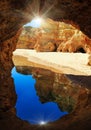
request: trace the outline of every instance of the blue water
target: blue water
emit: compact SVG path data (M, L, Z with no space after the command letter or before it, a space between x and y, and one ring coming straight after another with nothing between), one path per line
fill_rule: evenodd
M16 71L15 66L12 70L12 76L14 80L15 88L17 96L17 101L15 106L16 110L16 113L17 117L18 117L23 120L27 121L32 124L40 124L41 120L43 122L52 122L59 119L61 117L66 114L68 113L66 112L61 112L61 111L58 107L56 103L52 102L45 103L43 104L39 101L39 97L36 95L36 91L34 85L35 87L36 80L31 76L33 75L24 75L17 72Z

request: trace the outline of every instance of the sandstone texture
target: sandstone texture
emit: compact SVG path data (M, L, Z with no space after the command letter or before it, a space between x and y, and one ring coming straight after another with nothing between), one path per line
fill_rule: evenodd
M21 34L17 43L17 48L20 49L35 49L36 51L47 52L52 52L56 51L61 52L77 52L90 53L91 51L91 39L89 38L80 31L71 25L63 22L59 22L51 20L52 19L46 19L48 20L43 20L40 27L38 28L33 28L29 26L27 26L23 27Z
M12 108L12 107L15 103L16 99L16 96L14 88L13 80L11 76L11 70L13 66L12 57L12 51L16 50L15 49L15 46L20 33L20 31L18 31L18 33L14 36L11 38L0 44L1 45L0 48L0 111L7 111ZM14 46L12 45L15 44Z
M38 37L36 37L36 33L38 32L38 29L30 27L23 27L23 28L19 37L16 48L25 49L34 49L34 47L37 42Z
M91 11L90 7L91 3L90 0L83 1L83 0L79 1L81 0L76 1L76 0L71 1L71 0L67 1L69 0L61 1L63 0L53 0L55 1L47 0L40 0L40 3L39 0L35 1L36 0L24 0L23 2L20 0L3 0L5 1L0 1L0 16L1 14L0 23L0 43L7 39L8 39L14 35L16 35L15 34L19 28L23 27L21 26L28 22L34 17L33 14L39 15L38 14L38 13L44 17L48 17L54 19L54 20L58 20L62 21L63 20L68 22L74 25L78 25L76 26L79 27L80 30L90 37L91 37L91 31L90 33L91 27L91 15L90 17Z
M87 130L91 129L91 104L90 106L91 100L91 96L90 92L88 95L84 92L80 93L79 97L78 98L78 104L74 112L63 119L58 121L51 125L51 127L47 127L43 126L44 127L33 126L28 124L23 121L21 121L16 117L12 108L14 108L16 97L16 95L14 89L14 85L13 81L11 77L11 70L13 66L12 57L12 52L15 50L17 41L20 33L20 29L21 29L23 25L30 21L31 21L34 16L34 14L38 15L38 14L43 16L45 18L47 17L53 19L53 20L64 21L73 25L80 30L86 35L90 38L91 38L91 1L89 0L60 0L53 0L55 1L49 0L1 0L0 3L0 128L1 130L5 130L9 129L14 130L18 129L21 130L40 129L38 130L45 129L49 130L48 129L52 130L56 128L58 130L64 129L68 130L71 129L78 130L82 129L83 130Z
M33 66L38 67L39 65L39 67L51 70L54 72L56 72L64 74L83 75L91 75L91 66L88 65L89 61L90 54L82 53L69 53L57 52L59 53L53 52L37 52L34 50L26 49L28 50L24 49L17 49L13 52L13 56L12 59L15 66L30 66L35 67Z

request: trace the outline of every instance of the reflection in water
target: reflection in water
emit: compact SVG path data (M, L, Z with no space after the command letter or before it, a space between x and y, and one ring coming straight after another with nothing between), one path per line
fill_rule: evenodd
M48 103L41 103L38 96L37 97L36 92L34 85L35 87L35 82L37 85L37 78L36 80L31 76L33 75L24 75L24 74L32 74L28 71L30 73L27 73L26 69L25 68L23 74L17 73L15 68L13 68L12 72L12 76L14 79L15 87L17 95L17 99L16 108L17 115L18 117L31 123L32 124L42 124L42 125L48 122L52 122L59 119L61 117L66 114L68 113L66 112L61 112L61 110L60 110L55 102L52 102L52 100L50 100L51 96L52 96L50 92L48 93L49 92L45 93L47 92L45 90L41 91L41 88L37 88L42 92L43 92L43 95L45 94L47 98L49 101L46 102ZM46 86L46 89L48 89L46 85L40 83L39 85L38 83L39 87L43 87L44 88ZM36 72L36 75L33 77L37 77L36 76L38 72ZM42 94L38 92L39 96ZM38 75L38 77L42 77L40 76ZM45 83L44 80L42 81ZM40 99L42 98L41 96ZM50 87L52 87L51 85ZM44 91L46 92L44 92L42 91ZM47 81L48 83L48 80Z
M73 84L73 82L66 77L68 76L61 74L52 72L52 71L47 70L39 68L30 67L26 67L22 66L24 67L17 66L16 68L18 72L25 74L27 74L27 75L32 73L33 76L36 80L35 87L37 91L37 95L39 96L39 100L43 103L50 102L56 102L59 108L63 111L65 111L69 113L73 111L76 107L78 101L79 93L80 95L80 90L83 91L85 91L80 89L82 89L79 85Z

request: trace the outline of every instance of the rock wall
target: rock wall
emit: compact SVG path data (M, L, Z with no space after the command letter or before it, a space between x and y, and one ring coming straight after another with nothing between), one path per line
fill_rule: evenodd
M44 129L44 127L32 126L31 126L16 118L14 114L10 114L9 111L10 111L12 107L14 107L16 97L14 89L14 85L12 80L11 77L11 70L13 66L12 59L12 53L16 46L16 42L18 38L18 36L16 36L17 32L24 24L28 22L34 17L33 14L38 14L38 12L45 17L47 17L51 18L55 20L66 20L66 22L69 22L75 25L79 26L79 29L91 38L91 1L89 0L68 0L53 0L55 1L49 0L40 0L40 4L38 0L1 0L0 3L0 105L0 129L5 130L9 129L13 130L20 129L18 130L33 129L38 128L39 130ZM70 129L75 127L76 130L81 128L84 130L89 129L87 128L91 129L91 120L90 116L91 112L89 113L88 109L90 109L91 107L87 105L86 105L89 100L91 96L90 97L90 93L86 99L86 102L83 103L83 106L87 108L83 111L79 111L79 116L74 117L74 113L68 117L63 119L63 122L66 122L66 126L64 123L61 128L64 129L66 128L66 130L70 128ZM55 130L55 128L60 129L60 121L57 124L57 122L51 125L53 126L46 129L53 129ZM79 96L79 103L78 110L80 105L81 106L82 106L81 102L85 98L84 94L83 94ZM84 117L81 115L85 115ZM75 121L75 122L72 121L76 120ZM78 117L80 116L81 118Z
M19 30L17 34L13 37L0 44L1 45L0 48L0 86L1 84L0 89L0 110L3 111L7 111L12 108L12 106L16 105L15 104L16 98L16 96L14 88L13 80L11 76L11 71L13 66L12 57L12 52L15 50L16 46L15 46L18 39L19 35L21 31Z
M83 32L90 37L91 35L90 31L91 29L91 24L90 26L91 20L91 10L90 6L91 4L90 0L85 0L87 1L81 0L63 0L65 1L61 0L53 0L55 1L47 0L43 0L45 1L41 0L43 1L43 5L42 3L43 6L41 6L41 10L40 12L44 15L42 16L46 16L55 20L64 21L68 23L70 23L77 27Z
M91 27L91 11L90 7L91 3L90 0L82 1L84 0L69 0L69 3L68 0L63 1L61 0L53 0L55 1L47 0L40 0L40 3L39 0L35 1L36 0L23 0L23 2L20 1L22 0L3 0L5 1L0 1L0 43L16 34L17 30L23 25L28 22L34 17L33 14L38 14L38 13L44 17L48 17L53 19L56 20L66 20L70 22L71 24L74 23L73 25L77 25L77 28L79 25L79 29L83 32L90 37L91 37L91 31L90 33Z
M34 49L34 47L37 42L38 37L36 37L36 33L38 32L38 29L30 27L23 27L20 35L18 40L16 48L19 49Z
M51 20L52 19L46 19L48 20L43 20L40 27L38 28L33 28L29 26L27 26L23 27L22 32L17 43L17 48L20 49L34 49L38 51L45 52L61 51L62 52L83 52L90 53L91 51L91 39L89 38L80 31L71 25L63 22L59 22Z

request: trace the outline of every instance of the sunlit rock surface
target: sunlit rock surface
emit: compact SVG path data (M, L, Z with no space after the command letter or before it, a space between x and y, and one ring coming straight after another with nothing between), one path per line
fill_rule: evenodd
M34 17L33 14L37 14L37 12L39 12L43 15L44 14L46 14L46 16L55 20L66 20L66 22L79 26L79 29L91 38L91 1L89 0L68 0L53 0L55 1L49 0L40 0L40 3L35 0L23 0L23 3L22 0L1 0L0 3L0 104L2 104L0 110L0 129L5 130L9 129L13 130L20 129L18 130L33 129L40 129L38 130L44 129L44 127L32 126L31 125L17 119L13 113L8 113L10 112L12 107L14 107L16 97L14 89L14 85L11 78L10 77L10 72L13 66L12 59L11 60L12 53L16 46L16 44L18 37L16 37L16 34L19 29L26 23L30 21ZM53 124L52 124L51 128L46 127L47 130L50 129L55 130L55 128L60 130L61 129L65 129L65 126L68 130L71 129L76 129L74 130L80 129L84 130L91 129L91 118L89 110L85 112L85 111L91 109L91 107L88 106L83 110L80 112L79 110L80 118L75 117L75 124L72 119L74 115L75 114L70 115L69 119L64 118L63 122L67 122L63 125L60 125L60 121ZM89 100L91 96L89 95L86 99L87 102ZM85 96L81 96L82 102L84 97L85 100ZM87 106L84 101L83 106ZM81 115L85 115L86 117L85 118ZM82 107L82 103L81 106L79 101L79 105ZM8 106L8 109L6 109L6 106ZM84 113L80 114L82 111ZM79 109L79 107L78 106L78 111ZM14 35L14 40L13 38ZM4 97L4 102L3 100ZM2 108L3 105L3 110ZM4 110L6 111L1 111Z
M80 31L71 25L63 22L59 22L51 20L52 19L46 19L48 20L43 20L40 27L38 28L33 28L29 26L27 26L23 27L22 31L17 44L17 48L28 49L34 49L38 51L47 52L55 51L68 52L85 52L90 53L91 51L91 39L90 39Z
M88 65L89 59L90 54L82 53L68 53L58 52L60 53L54 52L36 52L35 50L25 49L17 49L13 52L13 56L12 59L14 63L15 66L24 66L22 65L36 67L38 66L42 68L46 68L55 72L56 72L64 74L82 75L91 75L91 66Z
M68 0L70 1L66 0L65 1L61 0L53 0L55 1L47 0L36 0L38 1L32 0L23 0L23 2L20 1L22 0L3 0L5 1L0 1L0 10L1 14L0 21L0 43L7 39L11 37L16 33L18 29L22 27L22 25L23 25L31 20L34 16L34 14L36 15L37 13L37 16L39 11L42 16L51 18L55 20L60 20L60 21L64 20L65 21L69 21L69 23L73 23L75 25L79 26L80 30L84 32L84 33L90 37L91 37L91 17L91 10L90 6L91 2L90 0L83 1L85 0Z
M19 37L16 48L25 49L34 49L35 44L37 43L37 39L36 34L38 31L38 29L27 26L28 27L23 27L21 34Z

